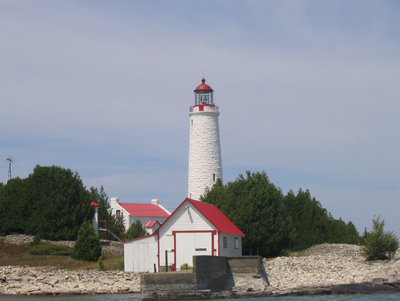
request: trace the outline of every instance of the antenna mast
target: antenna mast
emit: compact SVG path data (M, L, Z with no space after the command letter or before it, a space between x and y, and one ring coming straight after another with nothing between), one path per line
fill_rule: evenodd
M9 161L8 177L8 181L9 180L12 178L11 165L15 160L10 157L5 160Z

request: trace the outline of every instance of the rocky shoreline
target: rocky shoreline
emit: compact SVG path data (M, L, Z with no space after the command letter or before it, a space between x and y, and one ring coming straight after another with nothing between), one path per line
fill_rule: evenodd
M362 257L360 246L341 244L321 244L313 247L292 256L269 259L264 259L263 263L271 286L260 285L259 279L249 279L240 283L229 292L208 292L201 295L194 295L195 298L244 297L296 295L334 294L400 292L400 257L398 252L393 260L368 262ZM76 271L69 271L54 267L3 266L0 269L0 295L47 295L70 294L111 294L140 293L140 278L138 274L115 271L82 270ZM177 298L190 298L190 296L177 296Z
M140 282L139 275L120 271L106 271L90 270L68 271L62 269L50 267L35 267L13 266L4 266L0 268L0 295L50 295L73 294L110 294L139 293Z
M264 265L272 287L278 290L285 290L306 287L320 287L369 283L381 284L386 283L400 283L400 255L398 252L393 260L368 262L362 255L360 246L344 244L321 244L310 248L293 256L283 257L279 257L269 260L264 259Z

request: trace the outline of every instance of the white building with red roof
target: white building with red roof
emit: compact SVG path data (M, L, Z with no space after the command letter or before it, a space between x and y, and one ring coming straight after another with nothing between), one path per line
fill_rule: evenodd
M160 226L160 224L157 220L153 220L151 221L145 225L145 228L148 234L153 234Z
M194 200L186 198L179 206L154 233L144 237L138 238L125 242L124 247L124 270L127 272L156 272L165 270L166 266L173 270L180 270L180 265L187 264L193 267L193 255L200 255L223 256L242 256L242 240L244 233L238 228L215 206L204 202Z
M110 205L112 213L116 218L122 218L126 230L128 230L130 225L137 222L135 221L140 221L143 227L147 228L149 233L153 233L159 225L163 223L171 214L170 212L161 205L158 199L153 199L150 204L140 203L125 203L119 202L119 198L113 197L110 201Z

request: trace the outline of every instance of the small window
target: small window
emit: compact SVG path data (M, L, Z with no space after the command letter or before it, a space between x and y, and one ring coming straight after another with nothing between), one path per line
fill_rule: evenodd
M193 128L193 119L191 119L191 125Z
M223 238L223 248L227 248L228 243L227 238L225 235Z
M234 243L235 249L239 249L239 238L235 238Z
M216 179L216 174L214 172L213 176L213 180L215 183Z
M116 219L119 219L121 217L121 213L120 210L116 210Z

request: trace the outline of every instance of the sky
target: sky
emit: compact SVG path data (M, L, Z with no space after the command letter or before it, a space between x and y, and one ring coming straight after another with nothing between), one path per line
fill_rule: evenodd
M371 228L372 218L380 215L386 222L385 228L400 236L400 115L400 2L380 0L294 1L238 1L232 0L206 1L124 1L0 0L0 183L8 180L8 157L13 158L12 177L26 178L37 165L46 166L57 165L78 172L86 188L103 186L109 197L119 197L121 202L147 203L156 197L170 212L187 197L189 109L194 103L193 92L203 76L214 91L214 100L221 110L219 120L224 183L231 182L247 171L265 171L271 181L285 193L306 188L333 216L355 224L360 233Z

